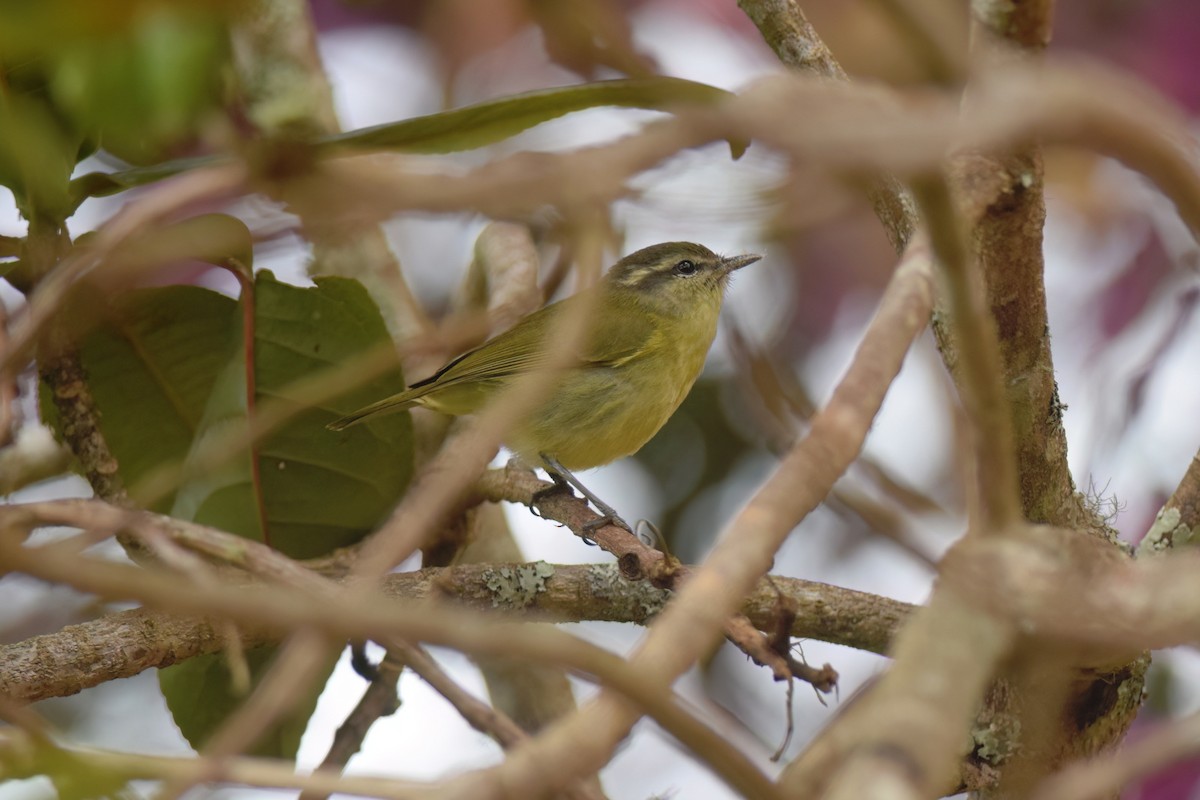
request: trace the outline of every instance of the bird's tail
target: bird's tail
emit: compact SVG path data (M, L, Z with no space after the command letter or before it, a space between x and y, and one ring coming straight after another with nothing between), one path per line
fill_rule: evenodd
M350 414L330 422L326 426L329 430L340 431L373 417L405 410L417 404L418 399L422 393L407 390L364 407Z

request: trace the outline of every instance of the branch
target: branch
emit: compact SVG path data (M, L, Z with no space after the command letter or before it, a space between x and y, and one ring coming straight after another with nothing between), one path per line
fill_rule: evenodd
M221 652L223 637L210 620L140 608L110 614L51 633L0 646L0 695L28 703L72 694L109 681L133 676L147 669L168 666L199 655ZM646 625L670 598L666 591L624 580L615 565L499 564L427 569L389 576L383 590L389 598L410 602L444 599L481 612L516 612L536 620L563 622L604 621ZM790 631L792 636L830 642L883 654L893 633L913 607L899 601L815 582L776 576L758 585L742 609L759 630L770 630L777 618L778 589L796 605L797 613ZM239 626L242 645L249 649L279 642L285 633L281 626Z
M308 5L287 0L255 0L246 13L237 15L231 29L234 59L248 117L262 135L280 145L274 152L260 145L260 153L279 160L296 151L286 145L340 132L331 89L316 46L316 35ZM433 325L410 289L380 227L349 230L325 223L324 214L301 214L305 235L314 246L309 274L332 274L358 278L368 287L392 333L400 338L431 331ZM288 166L266 164L265 171Z
M126 505L130 502L118 472L118 463L111 451L99 426L99 413L87 382L87 378L77 350L71 345L61 342L56 347L43 349L39 357L39 376L47 385L59 418L59 425L64 441L78 460L84 475L98 498L120 505Z
M358 581L350 592L334 593L327 581L264 546L187 523L96 504L100 527L113 526L163 525L174 531L185 529L197 534L197 542L215 544L227 553L231 540L241 541L238 550L251 551L256 562L269 564L268 574L295 578L289 585L266 590L228 586L215 590L145 569L79 556L74 540L31 548L22 546L23 528L36 521L35 506L0 508L8 529L19 535L0 536L0 558L9 568L113 599L136 600L182 614L219 616L242 624L274 626L340 638L421 641L451 647L472 655L500 656L561 665L610 688L648 714L739 791L768 798L776 796L771 783L755 765L691 713L670 688L653 686L632 666L616 656L557 629L532 629L520 623L481 619L474 613L388 602L375 589ZM225 759L208 765L219 772ZM59 509L71 504L47 504Z
M582 499L561 491L548 494L533 502L540 492L551 488L552 484L539 480L530 472L517 468L486 472L476 486L487 500L518 502L536 509L543 517L563 523L582 539L593 542L617 557L622 576L631 581L647 579L654 587L674 590L689 578L691 571L676 560L647 545L629 531L612 524L593 530L586 526L601 517ZM770 641L756 630L749 620L738 613L725 624L725 636L757 664L770 668L776 680L781 681L795 677L805 680L825 694L836 688L837 673L827 663L823 670L793 669L794 663L771 645ZM774 632L776 624L762 629Z
M1155 522L1139 544L1137 552L1139 557L1147 554L1162 552L1172 547L1191 542L1200 530L1200 451L1192 459L1179 484L1166 503L1156 516Z
M294 764L259 758L233 758L223 763L218 774L212 774L208 763L193 757L152 756L99 749L68 748L54 745L51 739L39 740L13 728L0 733L0 743L4 744L0 757L6 778L61 777L66 785L76 785L81 776L97 785L121 786L134 780L155 780L185 785L207 780L255 787L295 789L328 795L334 793L390 800L417 800L434 796L430 786L390 778L362 776L342 776L318 770L309 775L297 774Z
M86 246L75 245L28 297L28 303L23 312L14 318L9 340L0 358L0 378L18 373L60 313L74 290L82 283L81 278L102 267L120 246L136 246L136 237L155 224L177 215L187 208L206 202L212 203L237 191L244 186L245 172L243 165L235 164L197 170L161 185L149 188L128 203L110 220L100 228Z
M376 669L376 674L355 707L336 731L330 748L318 769L332 773L341 772L353 756L358 753L371 727L379 718L392 715L401 705L396 686L406 665L389 649L386 656ZM329 794L314 792L304 792L298 800L327 800Z
M944 277L951 325L948 331L936 315L933 324L950 343L951 362L973 434L974 468L981 518L975 521L976 532L999 535L1022 518L1018 495L1018 472L1013 450L1013 424L1002 378L997 334L993 318L984 311L982 293L972 256L968 250L965 233L945 182L938 176L914 182L914 192L927 223L930 239Z

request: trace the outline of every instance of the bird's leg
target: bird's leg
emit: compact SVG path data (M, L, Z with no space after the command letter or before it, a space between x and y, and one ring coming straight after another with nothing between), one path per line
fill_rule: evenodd
M584 531L589 533L611 523L632 533L631 527L619 516L615 510L587 488L575 475L552 456L546 453L540 453L548 474L556 486L542 491L545 492L554 492L565 488L569 491L572 487L580 492L601 514L600 518L584 524Z

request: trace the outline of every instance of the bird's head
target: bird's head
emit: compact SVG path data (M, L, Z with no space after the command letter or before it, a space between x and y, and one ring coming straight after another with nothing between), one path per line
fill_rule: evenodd
M722 257L701 245L688 242L668 242L650 246L624 257L607 274L606 279L610 286L634 295L665 310L681 313L699 307L719 308L729 276L734 271L760 260L761 256L752 254Z

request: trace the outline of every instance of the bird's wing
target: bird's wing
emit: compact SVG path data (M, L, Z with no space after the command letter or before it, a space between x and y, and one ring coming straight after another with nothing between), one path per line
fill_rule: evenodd
M576 313L586 303L594 303L596 298L577 295L541 309L523 320L516 326L452 361L432 376L411 386L409 391L419 395L453 385L483 381L495 381L533 370L545 363L547 354L554 346L545 339L561 321L561 315ZM591 316L590 329L578 351L578 359L584 367L616 367L628 362L653 345L656 335L652 321L643 314L618 314L604 313L599 308L590 308L586 310Z
M557 316L570 301L569 299L541 309L528 316L514 327L451 361L430 377L412 385L408 391L425 390L422 394L452 385L501 379L533 369L545 360L545 347L542 340L546 331L551 330Z
M643 313L640 308L634 313L627 313L634 309L626 308L621 314L596 314L593 318L590 332L580 354L581 361L587 366L612 368L621 366L637 358L648 350L656 346L660 335L649 316Z

